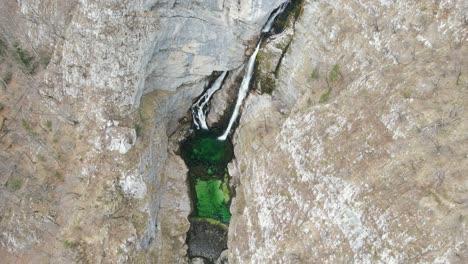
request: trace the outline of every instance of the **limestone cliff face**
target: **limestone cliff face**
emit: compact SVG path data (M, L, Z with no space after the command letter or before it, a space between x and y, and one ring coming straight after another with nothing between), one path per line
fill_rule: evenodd
M306 0L299 21L266 43L259 57L257 92L252 93L244 105L239 127L234 136L236 160L228 167L237 186L237 195L232 205L228 255L231 263L467 263L467 147L466 134L467 84L466 1ZM0 5L0 39L13 48L15 40L35 56L48 55L37 73L24 73L22 68L5 65L19 62L6 59L0 44L0 72L16 70L8 82L0 82L0 262L69 263L187 263L185 242L190 208L183 161L174 152L174 142L182 136L176 128L195 97L199 95L212 71L240 69L247 49L254 44L261 27L280 0L90 0L70 1L48 0L5 0ZM224 91L214 99L219 104L232 93Z
M464 263L468 261L467 230L468 165L466 133L468 52L466 41L466 1L344 1L306 1L302 15L294 27L294 36L277 72L272 95L251 93L244 107L239 127L234 137L236 161L230 167L230 172L240 184L231 209L233 214L229 235L229 263ZM278 45L286 32L263 47L260 63L278 64ZM270 71L263 68L261 78Z
M178 1L134 0L112 1L82 0L69 5L53 1L11 1L9 12L25 19L15 25L24 29L33 48L41 46L52 48L53 54L45 72L36 77L41 99L34 102L44 115L54 116L52 126L60 140L47 137L43 140L62 154L59 165L63 173L63 182L53 184L53 189L44 193L51 196L39 205L45 210L42 220L31 220L26 217L32 213L27 203L17 206L7 202L6 208L11 211L1 220L5 231L1 238L2 252L8 261L18 257L33 261L81 261L93 263L106 262L148 262L173 263L185 261L185 233L188 229L187 216L190 210L185 183L184 163L172 153L168 153L168 135L173 132L179 119L185 115L193 99L199 95L212 71L235 69L243 63L246 49L257 37L261 27L270 13L281 1L252 0L234 1ZM33 156L37 154L43 144L32 141L27 144L35 145ZM28 187L18 190L19 198L29 194ZM29 231L19 231L14 225L29 226ZM40 167L34 162L33 168Z

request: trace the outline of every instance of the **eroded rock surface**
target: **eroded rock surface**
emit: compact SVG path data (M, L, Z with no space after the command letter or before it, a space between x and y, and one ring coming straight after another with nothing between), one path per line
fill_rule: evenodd
M230 172L240 183L231 210L233 214L229 235L229 263L464 263L468 261L467 228L468 168L466 132L468 128L467 114L467 66L466 23L463 18L468 8L465 1L331 1L306 1L302 16L295 26L293 41L281 64L272 96L251 94L245 105L239 127L234 137L236 161L230 167ZM266 45L262 54L274 54L276 47Z

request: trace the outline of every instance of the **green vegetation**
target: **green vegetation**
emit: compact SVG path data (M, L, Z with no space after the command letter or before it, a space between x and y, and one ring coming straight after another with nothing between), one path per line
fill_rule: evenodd
M264 53L261 49L257 55L257 58L254 71L254 78L260 89L260 93L262 94L266 93L268 94L272 94L276 86L275 76L271 73L267 73L263 74L261 70L262 69L266 69L268 72L271 68L269 64L269 62L271 59L268 54L269 53ZM277 74L277 72L274 73Z
M319 101L319 103L324 103L328 101L331 93L332 89L333 88L329 87L326 92L321 95Z
M271 95L273 92L275 88L275 80L273 77L269 76L264 77L262 76L259 81L261 86L261 94L266 93Z
M39 154L36 156L39 161L44 162L46 161L45 155L44 157L42 154Z
M292 13L293 13L296 20L301 16L303 12L304 6L305 1L303 0L296 0L296 3L294 5L294 9Z
M16 191L22 188L23 183L22 179L17 177L13 177L8 180L6 184L6 188L11 191Z
M4 39L0 38L0 62L7 58L12 58L18 65L24 73L29 74L35 74L40 64L41 64L45 67L49 64L51 57L47 52L42 53L36 56L25 49L18 42L14 42L12 46L7 44L7 43ZM11 80L12 76L11 72L7 72L7 73L2 79L7 85Z
M31 135L29 136L37 136L38 134L38 133L34 131L33 127L29 121L25 119L22 119L21 122L22 127Z
M46 121L46 126L49 131L52 131L52 122L49 120Z
M1 38L0 39L0 57L4 57L6 55L8 47L7 46L6 42Z
M145 213L141 212L133 212L131 216L131 222L135 228L138 235L139 234L140 234L146 229L147 225L147 220L148 222L147 216Z
M318 67L315 67L311 74L311 78L315 80L318 80L319 76L319 72Z
M32 127L28 120L24 119L22 119L21 122L22 126L26 131L31 132L33 131Z
M51 59L50 55L46 54L42 54L40 57L40 63L45 67L49 64Z
M64 180L64 178L63 174L58 171L57 170L54 174L54 176L57 180L62 181Z
M54 143L58 143L60 140L60 136L61 138L60 130L59 132L54 134L52 141Z
M282 42L282 44L277 44L276 47L282 51L279 61L274 56L272 59L272 54L267 51L260 50L257 55L256 62L254 70L254 81L256 85L256 89L262 94L272 94L276 87L276 80L278 77L281 64L283 58L290 46L291 40L287 42ZM271 63L276 63L276 65L271 65Z
M79 243L75 241L71 240L64 240L63 243L64 247L68 249L70 249L75 248L79 246Z
M319 99L319 103L325 103L329 101L330 95L332 91L332 86L331 88L330 83L333 83L337 81L340 75L340 72L338 64L334 64L332 68L328 75L328 82L327 80L328 87L327 91L322 94L321 95ZM312 76L313 78L314 73L313 71ZM318 77L318 72L317 74L317 79Z
M305 0L294 0L286 7L285 12L281 13L283 14L278 15L276 19L273 27L275 31L275 32L279 32L283 30L285 27L289 26L290 21L298 19L302 13Z
M411 92L407 91L403 91L402 94L405 99L407 99L411 98Z
M31 74L35 74L38 64L34 56L30 54L27 50L23 49L18 43L16 43L12 46L14 46L15 58L18 63L25 73Z
M332 69L329 74L329 81L331 82L335 82L337 81L340 74L339 68L338 64L334 64L336 65L333 65Z
M3 102L2 104L0 101L0 110L1 112L4 108Z

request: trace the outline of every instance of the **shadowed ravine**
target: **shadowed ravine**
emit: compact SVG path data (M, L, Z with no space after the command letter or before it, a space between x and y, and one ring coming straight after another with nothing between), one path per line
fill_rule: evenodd
M233 159L233 148L230 136L239 117L242 104L248 93L253 75L257 55L263 41L271 35L281 32L283 27L284 11L290 12L295 2L286 1L272 12L261 32L260 38L253 53L247 63L242 81L240 85L235 105L231 106L232 112L228 119L222 120L217 125L225 129L209 128L206 122L206 117L210 108L210 100L214 93L222 88L223 82L227 74L226 72L219 74L205 91L193 105L191 110L192 114L194 131L180 144L181 155L189 169L188 178L190 194L192 201L192 213L189 218L191 226L187 236L188 252L189 258L202 258L207 264L216 261L227 247L227 240L228 226L231 216L229 209L233 193L229 184L230 177L227 168L228 163Z

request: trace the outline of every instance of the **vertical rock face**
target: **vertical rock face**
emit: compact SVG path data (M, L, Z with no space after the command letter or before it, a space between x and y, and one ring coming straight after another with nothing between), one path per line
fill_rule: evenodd
M466 92L468 59L464 14L467 10L466 2L462 1L306 1L301 19L295 24L293 40L281 63L272 95L251 94L245 105L239 127L234 137L236 159L229 171L240 183L231 210L233 214L229 235L229 263L403 263L407 262L440 263L464 263L468 260L467 229L468 166L466 133L468 126L466 119L468 97ZM275 40L262 49L262 61L277 63Z
M58 262L79 261L94 263L107 262L148 262L170 263L183 262L185 253L184 242L188 224L186 218L189 212L186 188L184 184L185 165L168 149L168 134L173 132L179 119L186 114L192 101L202 90L211 71L235 69L243 63L245 51L254 40L270 13L281 1L254 0L240 1L180 1L132 0L112 1L82 0L68 6L57 1L20 1L12 4L11 12L22 12L24 28L30 39L33 47L42 45L53 48L53 55L45 73L45 81L39 80L42 99L37 103L43 113L53 115L55 128L61 139L57 149L67 149L62 155L63 181L46 192L51 198L41 205L53 215L53 223L33 220L17 216L30 214L27 203L7 203L8 214L1 219L2 230L7 230L1 237L2 253L8 261L18 257L38 262L59 258ZM15 225L29 227L29 234L14 228ZM28 188L23 188L20 195L28 195ZM177 199L181 204L172 204Z

